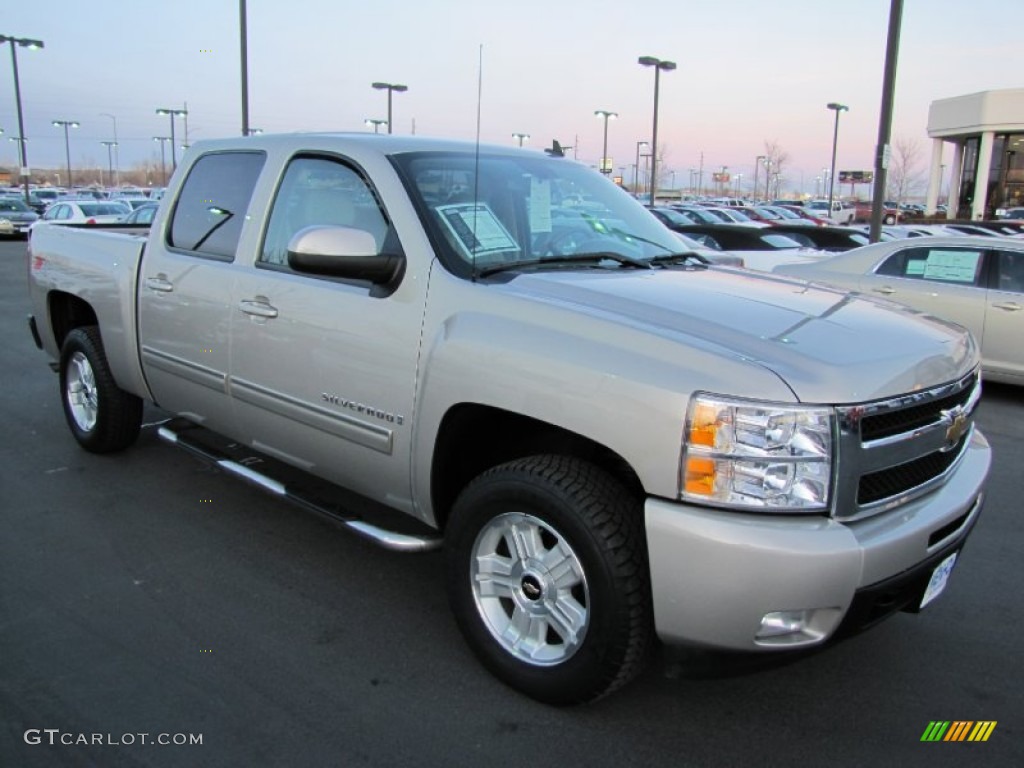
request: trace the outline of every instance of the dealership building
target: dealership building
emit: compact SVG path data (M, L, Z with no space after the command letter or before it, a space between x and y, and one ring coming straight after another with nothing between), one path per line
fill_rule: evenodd
M936 101L930 105L927 131L932 140L932 153L926 207L927 213L934 213L938 201L943 173L945 143L953 144L947 218L977 219L992 218L998 209L1024 205L1024 89L1006 89L980 92Z

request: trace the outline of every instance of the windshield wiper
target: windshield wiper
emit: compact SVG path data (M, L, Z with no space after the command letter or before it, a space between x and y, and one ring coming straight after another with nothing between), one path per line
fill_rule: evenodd
M648 261L624 255L620 253L603 251L572 254L493 265L478 270L477 275L483 277L500 272L526 268L542 268L548 266L554 267L577 264L599 265L603 261L613 261L622 266L627 266L646 270L652 268Z
M654 265L662 265L681 264L691 260L701 265L706 265L711 262L704 257L694 252L679 252L653 257L649 262Z

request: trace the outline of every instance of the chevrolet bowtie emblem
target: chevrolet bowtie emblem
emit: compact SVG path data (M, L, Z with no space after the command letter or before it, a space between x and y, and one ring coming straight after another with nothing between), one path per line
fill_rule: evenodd
M945 440L946 444L943 450L949 450L958 444L969 428L969 423L967 415L961 406L956 406L955 408L941 411L941 416L944 423L949 424L945 434Z

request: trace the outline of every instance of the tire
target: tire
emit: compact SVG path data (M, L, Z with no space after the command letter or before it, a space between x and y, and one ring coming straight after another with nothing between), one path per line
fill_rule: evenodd
M892 215L886 215L883 220L883 223L887 225L892 225L896 223L896 217Z
M107 362L98 328L93 325L72 330L65 339L61 351L59 371L61 399L66 420L75 439L86 450L95 453L107 453L125 449L137 439L141 427L143 403L140 398L122 390L116 384Z
M586 462L569 457L542 455L516 460L486 471L467 486L455 503L446 536L447 591L460 630L483 665L506 684L539 701L556 705L591 702L626 684L642 670L654 632L641 503L603 471Z

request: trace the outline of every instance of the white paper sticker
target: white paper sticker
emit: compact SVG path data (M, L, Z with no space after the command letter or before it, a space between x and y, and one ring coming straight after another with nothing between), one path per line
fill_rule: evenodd
M923 274L924 279L947 282L953 282L970 284L974 283L981 254L977 252L963 251L952 251L930 250Z
M549 181L543 181L531 176L531 188L529 200L529 225L532 233L547 232L552 232L551 193L551 186Z
M510 234L486 203L456 203L458 204L443 205L436 208L441 220L453 235L467 258L474 259L493 253L513 251L517 253L520 249Z

